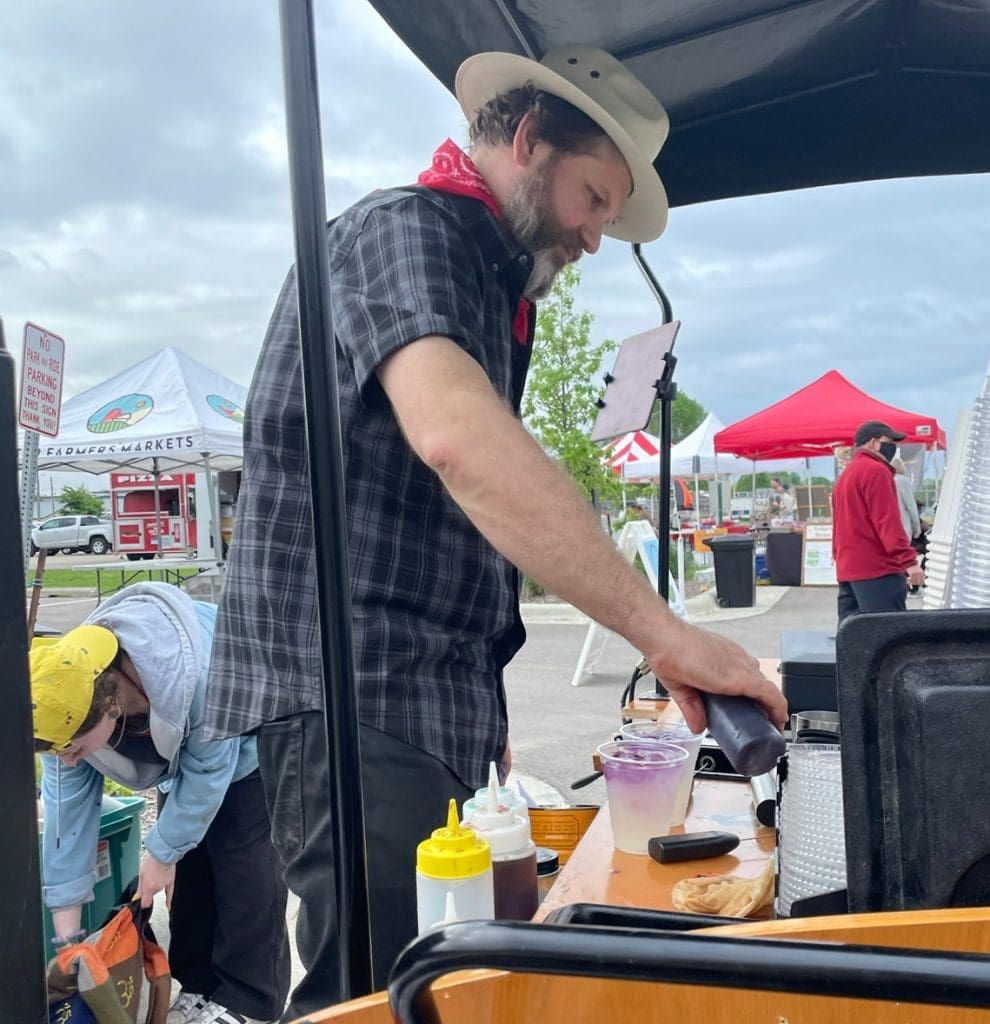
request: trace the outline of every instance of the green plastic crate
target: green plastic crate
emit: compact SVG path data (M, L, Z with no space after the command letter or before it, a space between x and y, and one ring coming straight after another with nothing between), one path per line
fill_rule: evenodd
M115 904L124 887L138 874L141 854L141 815L145 806L145 798L138 796L112 798L123 806L104 810L101 815L97 855L97 882L94 888L94 899L82 907L82 926L88 933L100 926ZM52 916L48 908L43 906L46 956L48 960L56 954L51 942L54 935Z

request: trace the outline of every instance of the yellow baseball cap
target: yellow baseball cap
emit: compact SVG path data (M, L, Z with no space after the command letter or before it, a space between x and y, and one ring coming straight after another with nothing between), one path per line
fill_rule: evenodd
M35 738L50 743L53 751L58 752L67 749L91 710L95 680L113 661L119 649L118 641L112 632L100 626L84 625L74 629L54 643L31 649L30 653L33 729Z

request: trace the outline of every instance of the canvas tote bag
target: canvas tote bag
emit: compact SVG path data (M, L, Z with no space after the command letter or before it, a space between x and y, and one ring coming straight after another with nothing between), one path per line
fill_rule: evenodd
M113 910L101 928L80 942L61 949L48 966L49 1024L139 1024L139 1012L143 1009L142 1024L165 1024L171 992L171 980L166 953L155 939L149 923L151 909L142 909L137 899L126 899L132 889L129 885L123 904Z

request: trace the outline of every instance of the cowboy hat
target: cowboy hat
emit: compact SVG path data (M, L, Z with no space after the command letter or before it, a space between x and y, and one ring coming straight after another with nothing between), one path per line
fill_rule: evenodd
M563 99L586 114L601 127L623 155L633 180L633 190L614 222L606 229L605 234L624 241L647 242L658 238L666 226L668 206L666 194L653 163L668 135L669 121L665 110L650 91L612 55L591 46L575 44L549 50L539 62L511 53L491 52L477 54L462 62L455 79L455 94L470 123L481 106L499 94L530 83L536 88Z

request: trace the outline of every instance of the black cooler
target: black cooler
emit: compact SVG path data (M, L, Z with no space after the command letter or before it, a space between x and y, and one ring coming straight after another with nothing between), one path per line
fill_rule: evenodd
M783 694L787 700L790 714L808 710L822 710L837 711L836 657L835 632L799 631L788 631L781 634L781 674Z

